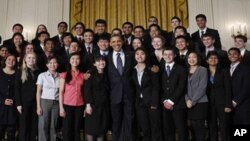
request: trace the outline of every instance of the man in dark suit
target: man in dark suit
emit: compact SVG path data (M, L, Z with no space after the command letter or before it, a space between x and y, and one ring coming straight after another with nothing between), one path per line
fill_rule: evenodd
M230 66L230 62L227 55L227 52L223 50L216 48L215 45L216 40L212 34L207 33L203 35L201 41L202 39L202 42L205 48L205 50L200 53L200 54L202 58L202 62L201 62L203 66L207 66L206 59L207 56L210 51L216 51L218 55L219 59L219 66L223 68L228 68Z
M134 59L133 54L126 52L122 49L123 44L123 40L122 37L116 35L110 38L110 45L112 46L113 50L113 52L109 54L108 59L108 72L111 89L110 97L111 103L112 125L113 136L112 139L114 141L133 141L134 139L133 123L134 117L134 99L135 101L134 93L134 89L132 85L132 74L134 63Z
M245 65L250 66L250 51L245 48L245 46L247 42L247 37L246 37L242 35L238 35L234 37L235 48L236 46L239 50L240 48L242 58L241 59L241 63Z
M228 56L230 61L231 61L230 71L232 83L232 90L233 96L232 103L234 108L233 113L233 124L236 125L250 125L250 108L249 110L250 104L250 93L249 89L250 79L250 73L249 75L250 70L249 67L246 66L240 63L241 55L240 50L237 48L230 48L228 52Z
M200 52L204 51L205 48L203 44L202 43L201 38L203 34L208 33L213 35L215 39L215 41L214 45L216 48L217 49L221 49L222 47L219 34L217 30L209 28L206 25L207 19L205 15L203 14L198 14L196 17L196 22L198 27L199 27L198 31L194 32L191 36L192 41L194 42L199 49Z
M102 35L106 36L110 38L111 36L111 34L107 32L107 22L103 19L98 19L97 21L96 19L95 26L95 30L94 39L94 43L96 46L99 36L103 36Z
M81 22L77 22L74 27L74 28L76 35L74 38L74 41L77 41L81 49L83 46L84 42L83 38L83 34L85 30L85 25Z
M17 23L13 25L12 29L13 35L16 33L21 33L22 35L23 29L23 25L19 23ZM6 45L4 46L10 47L12 44L12 38L8 39L3 41L3 45ZM24 41L25 46L27 44L29 43L26 41Z
M171 141L175 141L176 139L175 137L176 133L175 129L178 130L179 140L182 141L186 141L187 139L187 117L186 112L185 97L187 82L187 70L182 66L175 63L174 60L175 56L174 49L168 48L170 49L164 49L163 53L163 57L165 61L164 67L163 65L162 68L162 87L163 91L162 96L162 103L164 104L163 111L163 131L165 139L166 140Z
M66 22L62 21L63 22L58 23L57 29L58 31L58 35L57 35L53 37L52 38L54 42L55 48L57 48L61 47L63 43L62 42L62 38L61 40L62 35L66 32L68 28L68 24Z
M83 71L84 72L86 72L92 69L93 69L94 57L95 52L99 51L98 50L98 46L93 43L94 35L94 31L90 29L86 29L84 32L83 37L84 43L81 50L82 55Z
M175 46L177 49L176 57L175 58L175 62L178 64L182 65L186 67L187 66L186 59L188 53L190 52L188 48L189 44L186 37L182 35L181 35L177 37L176 36L175 42Z
M123 38L125 43L124 48L126 51L133 51L132 44L132 40L133 42L134 35L132 35L133 28L133 24L130 22L125 22L124 24L123 22L122 28L123 34Z

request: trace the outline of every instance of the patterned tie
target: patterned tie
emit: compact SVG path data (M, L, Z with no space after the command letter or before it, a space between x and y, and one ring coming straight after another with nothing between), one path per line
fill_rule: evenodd
M120 56L120 53L117 53L117 69L120 75L124 74L123 73L123 67L122 60Z
M166 73L169 78L171 71L170 70L170 66L168 64L166 67Z

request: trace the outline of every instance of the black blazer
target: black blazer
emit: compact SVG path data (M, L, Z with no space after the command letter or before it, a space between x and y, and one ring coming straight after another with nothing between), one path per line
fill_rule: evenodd
M28 79L23 83L21 79L21 70L17 71L17 73L15 77L15 94L16 106L21 106L23 103L28 102L36 101L36 84L37 78L39 74L40 70L39 72L38 70L33 72L34 76L34 78L33 78L31 73L29 72L32 70L28 69Z
M125 41L127 40L124 34L123 37L125 43L124 46L123 46L125 51L134 51L133 47L132 46L132 42L134 38L134 35L131 35L131 40L130 44Z
M55 35L57 36L52 37L52 39L54 42L55 49L60 48L62 46L61 39L60 40L59 35Z
M167 75L165 71L165 63L162 67L162 86L163 92L161 97L162 101L162 104L165 100L169 99L174 102L174 108L186 108L185 99L185 95L187 91L187 69L184 67L175 63L172 69L169 78Z
M88 72L86 71L91 70L95 67L93 66L94 60L94 53L95 55L98 51L98 47L95 45L93 45L92 49L92 53L90 54L88 54L86 48L84 44L83 47L81 51L82 57L82 67L81 67L83 72Z
M217 30L209 28L207 28L206 33L213 35L215 39L215 41L214 45L216 49L222 49L222 47L220 39L219 32ZM191 35L192 42L193 41L199 49L200 53L201 52L205 50L205 47L202 42L200 37L199 30L195 32Z
M65 47L62 47L58 48L58 49L55 53L55 54L58 58L58 62L59 66L58 67L58 72L62 72L66 71L67 66L69 57L69 54L66 52Z
M108 77L105 71L103 74L98 74L97 70L96 70L92 72L91 73L91 77L87 80L85 80L84 87L84 96L86 104L91 104L93 107L93 105L98 106L105 106L108 104L109 100L109 84Z
M111 90L111 94L110 95L112 104L117 104L121 103L124 98L125 98L131 102L135 101L134 100L134 90L132 78L132 74L134 63L134 58L133 54L127 52L123 52L125 53L125 64L123 68L123 73L124 74L120 75L117 69L114 64L113 59L113 52L108 55L108 73Z
M214 75L214 82L212 83L209 78L208 81L207 92L210 104L213 105L221 107L226 107L231 108L232 106L232 89L230 73L226 70L224 69L220 69L218 66ZM210 77L211 75L209 72L208 76Z
M250 104L250 93L249 89L250 79L250 73L249 75L250 70L249 67L239 64L235 69L231 78L232 82L232 86L233 100L237 103L237 107L235 108L234 115L234 124L246 124L250 125L250 108L249 110Z
M246 50L243 57L242 58L241 63L244 65L250 66L250 51Z
M136 92L136 103L137 105L142 102L143 104L144 105L150 107L150 106L157 107L159 106L160 98L160 87L159 78L159 74L151 71L151 68L147 67L144 70L142 77L141 84L140 86L139 83L137 75L137 71L134 67L133 74L133 80ZM143 98L140 98L140 96L142 93Z

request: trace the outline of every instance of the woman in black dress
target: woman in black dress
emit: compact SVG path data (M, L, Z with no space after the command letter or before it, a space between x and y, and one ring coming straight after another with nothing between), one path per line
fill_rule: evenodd
M0 70L0 117L0 140L4 139L5 135L5 132L7 132L7 141L13 141L15 140L15 136L17 117L17 112L15 107L14 96L14 90L15 70L16 66L17 60L16 62L16 57L12 55L10 55L6 57L5 64L4 68Z
M86 102L86 107L85 128L85 133L86 131L88 141L103 141L104 139L104 135L107 133L109 125L109 119L110 115L109 108L109 85L108 78L106 74L105 69L106 65L105 58L101 56L97 56L94 62L95 70L92 71L91 74L90 78L85 82L84 89L84 95Z

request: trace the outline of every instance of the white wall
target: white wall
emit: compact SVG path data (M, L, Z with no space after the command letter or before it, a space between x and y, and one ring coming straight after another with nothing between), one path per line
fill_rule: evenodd
M24 27L23 35L31 41L34 37L35 32L38 24L45 24L50 32L51 36L53 36L57 34L57 24L61 21L65 21L69 24L69 18L70 0L0 0L0 36L1 34L3 40L10 38L12 35L12 28L13 24L17 23L21 23Z
M233 25L238 26L239 24L244 25L246 25L248 38L250 37L250 0L188 0L189 6L188 5L189 11L189 16L190 24L189 29L190 33L192 33L198 29L195 22L195 16L200 13L207 15L207 26L218 30L220 34L222 45L224 49L228 49L233 46L234 46L233 39L231 36L231 32L232 28ZM248 39L247 48L250 49L250 40Z

